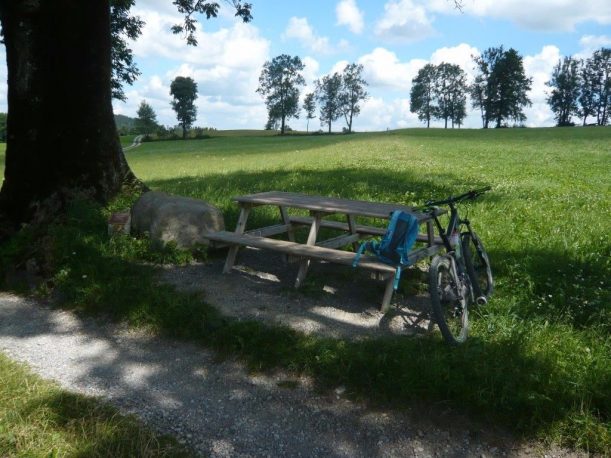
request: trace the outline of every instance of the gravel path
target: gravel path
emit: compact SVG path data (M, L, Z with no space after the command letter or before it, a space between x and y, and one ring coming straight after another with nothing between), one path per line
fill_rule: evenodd
M157 430L174 434L203 456L224 457L301 457L379 457L441 456L464 457L500 456L574 456L562 449L544 450L530 444L517 444L506 435L488 426L483 428L454 413L433 408L399 412L369 409L364 405L344 399L342 387L327 395L315 394L308 379L296 379L285 374L255 375L247 373L242 365L234 361L218 362L210 352L196 346L148 336L113 325L90 319L84 320L68 312L53 310L11 294L0 293L0 350L15 360L27 363L34 371L46 378L54 379L67 389L108 399L123 411L135 414Z

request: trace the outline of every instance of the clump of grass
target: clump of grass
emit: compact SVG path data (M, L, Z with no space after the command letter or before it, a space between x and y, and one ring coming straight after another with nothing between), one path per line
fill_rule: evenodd
M189 452L170 437L157 435L144 426L134 417L120 415L118 411L99 400L66 392L54 384L43 380L0 354L0 457L53 456L129 457L137 456L164 457L190 456Z

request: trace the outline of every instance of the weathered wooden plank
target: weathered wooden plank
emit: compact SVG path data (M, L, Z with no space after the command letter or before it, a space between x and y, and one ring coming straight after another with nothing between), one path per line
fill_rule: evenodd
M267 237L281 234L289 232L290 224L279 224L277 225L269 226L257 229L253 229L245 232L246 234L263 237Z
M360 234L350 234L348 235L344 235L336 237L322 241L316 243L317 246L337 249L349 244L356 243L364 236Z
M362 234L376 236L383 236L387 229L377 227L361 225L357 224L355 228L357 233ZM349 225L346 223L328 220L321 220L321 227L349 232ZM291 223L299 225L310 225L312 221L311 217L303 216L305 217L295 216L291 216L290 219ZM423 242L429 242L429 238L428 234L419 234L416 241ZM442 244L441 238L433 236L433 240L435 244Z
M377 236L385 234L385 229L376 227L360 225L356 225L356 229L357 233ZM349 225L343 222L327 220L321 220L321 227L340 230L345 232L349 232ZM291 223L299 225L310 225L312 221L312 217L302 216L291 216L290 219Z
M291 224L290 217L286 208L281 206L280 205L279 209L283 223L288 226L288 237L289 241L295 241L295 231L293 225Z
M236 234L235 232L219 231L221 232L211 232L206 236L211 240L237 245L245 246L281 252L296 256L320 260L345 265L352 265L354 258L354 253L312 245L308 245L287 241L254 236L247 234ZM374 256L362 256L357 267L373 270L388 272L394 272L395 268L389 265L379 262Z
M309 195L276 191L270 191L261 193L235 197L234 200L241 203L247 203L261 205L273 205L285 207L308 209L315 212L338 213L379 218L389 218L390 213L395 210L400 210L408 212L417 217L419 221L425 221L431 218L430 214L420 212L411 207L395 203L384 203L346 199L323 196ZM445 212L441 209L441 213Z
M414 264L420 260L434 255L443 249L443 245L432 245L434 246L421 248L411 252L408 256L408 261L409 259L410 264Z

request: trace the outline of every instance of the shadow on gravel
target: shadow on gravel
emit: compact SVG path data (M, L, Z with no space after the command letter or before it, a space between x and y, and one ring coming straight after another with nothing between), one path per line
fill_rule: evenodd
M95 321L13 300L13 305L3 306L0 345L14 354L29 349L39 350L28 358L31 364L47 377L60 378L65 386L108 398L125 412L135 413L155 429L176 435L186 440L202 455L343 456L361 456L404 455L415 450L447 456L471 456L477 451L502 446L506 437L458 416L445 406L416 408L411 413L373 410L364 405L345 402L343 392L339 390L323 395L312 392L309 382L289 373L275 372L271 375L248 374L240 364L231 360L220 361L210 354L193 345L121 331ZM72 427L76 424L88 428L88 419L79 417L81 399L70 395L66 398L47 399L44 404L61 419L60 426ZM114 433L101 439L95 450L111 450L130 438ZM348 394L354 394L354 384L343 385ZM396 356L387 355L391 367Z

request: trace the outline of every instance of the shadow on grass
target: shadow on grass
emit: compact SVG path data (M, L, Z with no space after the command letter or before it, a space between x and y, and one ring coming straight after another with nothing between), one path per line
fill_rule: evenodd
M586 259L578 259L564 252L542 249L505 250L501 247L493 247L488 251L493 262L495 277L507 279L509 283L507 286L518 290L516 295L522 299L519 305L520 315L526 319L530 317L540 317L550 322L567 324L577 329L600 327L607 333L611 332L611 294L607 286L611 273L608 262L604 262L604 252L611 252L611 247L599 247L589 252Z

